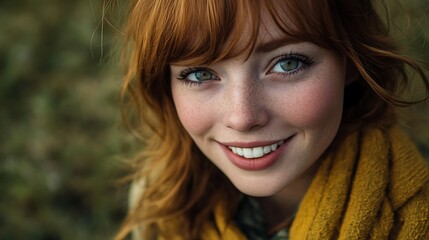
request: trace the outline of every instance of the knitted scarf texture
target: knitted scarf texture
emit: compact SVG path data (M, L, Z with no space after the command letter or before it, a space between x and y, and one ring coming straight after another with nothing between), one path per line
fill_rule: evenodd
M410 141L405 133L397 128L386 129L374 128L370 128L354 133L346 137L336 151L323 160L307 192L302 201L290 230L290 239L345 239L349 240L358 239L429 239L429 172L427 164L416 148ZM221 203L215 211L215 223L205 228L203 239L224 239L233 240L246 238L228 217Z

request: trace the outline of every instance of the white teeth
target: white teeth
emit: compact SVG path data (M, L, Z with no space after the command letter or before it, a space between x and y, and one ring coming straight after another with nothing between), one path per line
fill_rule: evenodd
M253 157L256 158L262 157L264 155L263 151L263 147L255 147L257 148L253 148Z
M263 149L263 153L266 154L270 152L271 152L271 147L269 146L265 146Z
M252 158L259 158L264 156L274 151L281 145L285 142L282 140L277 143L271 144L273 145L254 147L256 148L245 148L233 147L229 147L230 150L234 153L240 156L251 159Z
M273 144L270 146L272 151L275 151L277 149L278 145L276 142L275 144Z
M243 148L243 154L245 158L253 158L253 152L251 148Z

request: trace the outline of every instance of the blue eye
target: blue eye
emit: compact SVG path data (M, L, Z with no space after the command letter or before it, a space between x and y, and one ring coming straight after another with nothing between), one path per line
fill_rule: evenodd
M273 67L272 72L290 72L295 70L299 68L302 64L299 60L293 59L286 59L280 61Z
M214 80L219 80L219 79L211 70L202 68L189 68L182 71L177 78L185 82L195 83L197 84L205 82L203 81Z
M303 68L310 66L312 64L312 60L309 58L305 56L297 54L291 54L284 56L277 61L270 71L272 73L294 73L302 69Z
M192 72L187 75L186 79L193 81L204 81L213 79L214 74L209 71L205 70L197 70Z

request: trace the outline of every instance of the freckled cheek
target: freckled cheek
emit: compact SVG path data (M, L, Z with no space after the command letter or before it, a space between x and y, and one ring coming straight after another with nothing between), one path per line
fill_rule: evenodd
M210 110L210 106L207 106L202 102L186 95L174 95L174 101L177 113L182 124L188 133L192 136L198 136L203 134L211 127L214 118L213 111Z
M313 86L301 89L294 92L293 97L289 98L289 103L285 105L290 109L284 110L289 112L290 120L302 127L311 128L318 128L328 126L326 125L338 124L342 114L343 100L343 89L339 86L334 86L334 89L330 86Z

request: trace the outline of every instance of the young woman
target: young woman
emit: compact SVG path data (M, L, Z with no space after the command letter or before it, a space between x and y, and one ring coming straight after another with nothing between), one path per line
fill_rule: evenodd
M139 113L139 129L145 144L136 160L130 212L117 238L121 239L131 232L139 239L429 239L429 172L424 160L398 126L394 107L412 105L399 97L399 89L412 83L404 71L407 65L417 72L428 91L429 83L423 70L413 61L399 53L370 0L349 1L315 0L260 1L256 0L134 0L124 30L127 42L124 53L128 68L123 87L125 96L130 96Z

